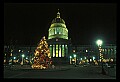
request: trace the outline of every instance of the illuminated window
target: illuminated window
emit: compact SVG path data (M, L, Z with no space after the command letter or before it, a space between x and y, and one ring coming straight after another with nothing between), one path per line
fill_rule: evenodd
M4 59L4 64L6 61L6 59Z
M95 57L93 55L93 60L95 60Z
M67 45L65 45L66 55L68 54L68 49Z
M75 52L75 50L72 51Z
M12 53L9 55L12 56Z
M52 33L54 33L52 35L56 34L55 33L55 29L53 27L52 31L53 29Z
M62 45L62 57L64 57L64 45Z
M21 51L20 49L19 52Z
M93 59L90 59L90 63L92 60Z
M58 57L58 45L56 45L56 57Z
M103 51L104 53L104 49L102 49Z
M59 28L56 28L56 31L58 35L59 33Z
M50 55L52 55L52 46L51 44L49 48L50 50Z
M59 57L61 57L61 45L59 45Z
M82 60L82 58L79 59Z
M53 45L53 57L55 57L55 45Z
M58 41L58 39L55 40Z
M57 34L57 28L55 28L55 34Z
M13 52L12 48L11 51L12 52Z
M63 29L59 28L59 34L62 34L62 30Z

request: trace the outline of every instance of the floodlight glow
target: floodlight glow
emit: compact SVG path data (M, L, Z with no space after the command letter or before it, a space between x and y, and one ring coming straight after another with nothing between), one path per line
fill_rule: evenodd
M96 57L93 57L93 61L95 58Z
M16 57L13 58L16 59Z
M76 57L75 53L74 56L75 57Z
M103 40L97 40L97 42L96 42L98 46L101 46L103 42L101 41Z
M79 59L82 60L82 58Z
M24 53L23 55L22 53L22 57L25 57Z

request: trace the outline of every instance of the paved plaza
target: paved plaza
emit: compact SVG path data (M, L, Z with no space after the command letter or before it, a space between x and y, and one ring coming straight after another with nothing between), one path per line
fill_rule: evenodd
M7 68L9 67L4 67L4 76L5 80L7 78L23 78L30 79L28 78L37 79L116 79L116 69L114 68L106 69L105 72L106 70L106 75L101 74L101 67L99 66L79 66L75 67L74 65L69 65L65 66L57 66L53 69L37 70L33 69L32 70L30 66L15 66L11 67Z

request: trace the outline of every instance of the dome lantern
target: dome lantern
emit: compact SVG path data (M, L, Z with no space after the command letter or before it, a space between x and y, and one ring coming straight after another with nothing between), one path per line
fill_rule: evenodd
M60 18L60 15L59 10L58 8L57 18Z
M65 21L61 18L60 17L60 13L58 8L57 17L53 19L51 24L56 23L61 23L65 24Z

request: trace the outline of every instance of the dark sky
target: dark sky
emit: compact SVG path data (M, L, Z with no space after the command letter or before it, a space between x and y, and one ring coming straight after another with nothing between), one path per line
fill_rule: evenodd
M58 3L60 4L56 3L4 3L4 42L5 44L10 42L12 39L13 43L17 40L17 44L23 44L27 45L32 44L36 45L41 39L43 36L47 36L45 37L48 38L48 30L52 21L56 16L57 11L58 13L58 9L59 9L61 16L62 20L63 18L64 20L68 29L69 34L69 38L71 38L73 44L87 45L88 44L95 44L95 41L98 39L102 39L104 42L104 44L116 44L116 23L117 5L114 3Z

